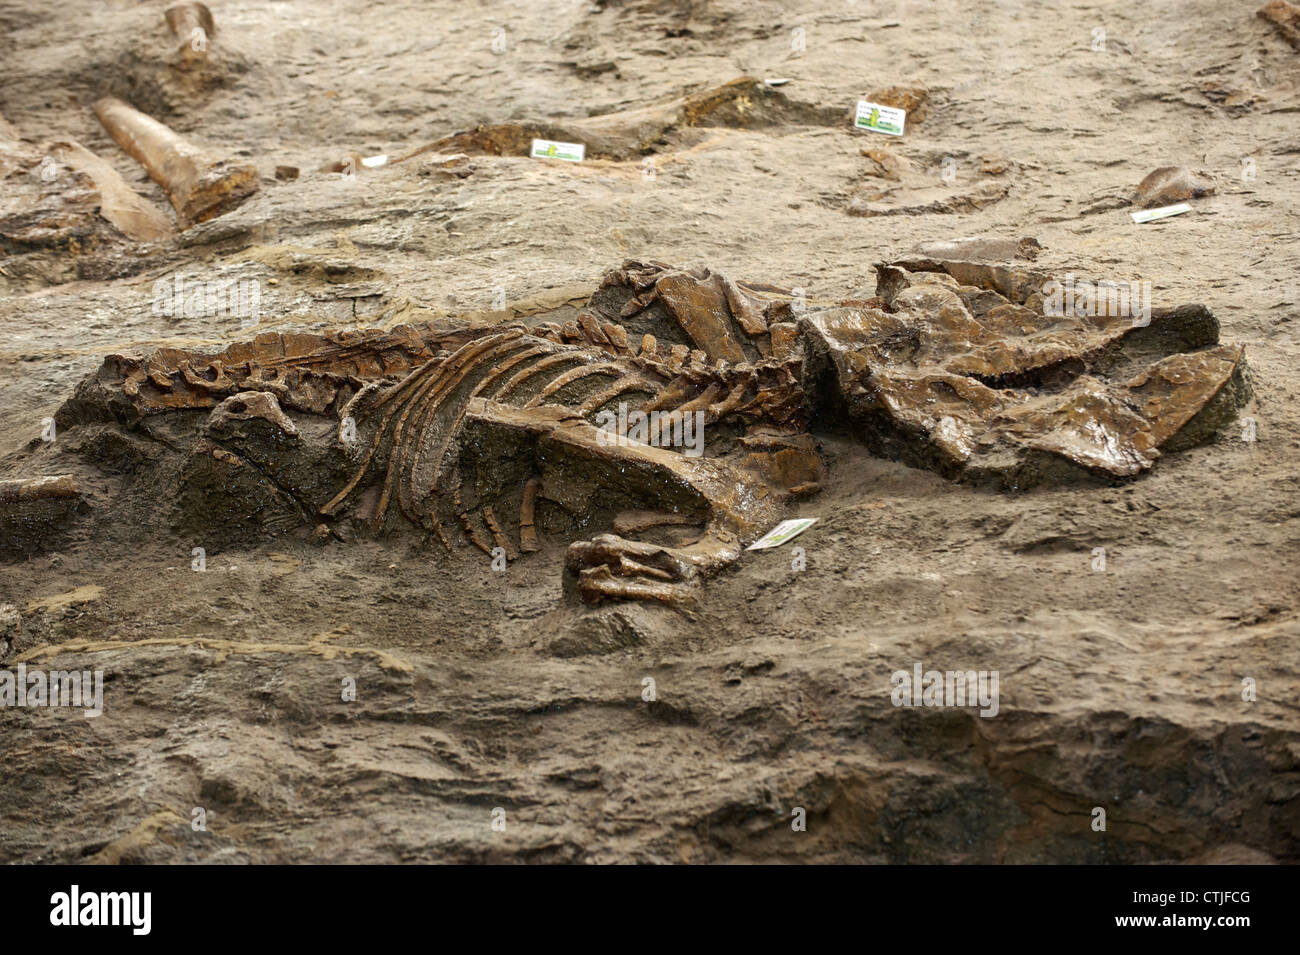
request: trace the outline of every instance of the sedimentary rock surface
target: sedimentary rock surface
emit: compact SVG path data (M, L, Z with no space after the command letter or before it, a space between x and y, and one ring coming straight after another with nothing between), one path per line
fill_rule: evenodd
M1281 4L1120 5L678 2L211 4L119 4L74 0L60 5L0 4L0 508L0 671L102 670L104 711L0 707L0 859L11 862L614 861L1076 862L1289 861L1300 859L1297 484L1294 117L1298 66ZM116 143L93 109L111 96L210 157L254 167L257 189L186 229L166 185ZM704 454L600 444L597 414L662 398L668 411L704 397ZM1136 186L1167 166L1212 182L1176 218L1134 224ZM904 691L920 673L999 675L998 705L931 706ZM860 99L909 110L902 138L851 127ZM818 521L779 549L742 550L786 517ZM535 136L585 144L582 163L527 156ZM643 386L594 409L602 390ZM509 394L510 379L556 358Z

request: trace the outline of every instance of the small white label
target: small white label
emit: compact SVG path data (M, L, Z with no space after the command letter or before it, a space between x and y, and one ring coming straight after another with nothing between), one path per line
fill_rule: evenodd
M905 110L859 100L854 122L855 127L892 135L902 136L904 132L906 114Z
M804 518L784 521L757 541L750 545L747 550L758 550L778 547L797 536L817 522L818 518Z
M1191 207L1184 203L1171 206L1145 210L1131 213L1131 217L1135 223L1143 223L1185 213L1191 211Z
M364 167L373 168L385 165L388 161L388 156L385 154L378 155L364 158L360 161Z
M580 144L534 139L532 143L531 158L547 158L575 162L580 162L584 159L585 151L585 146Z

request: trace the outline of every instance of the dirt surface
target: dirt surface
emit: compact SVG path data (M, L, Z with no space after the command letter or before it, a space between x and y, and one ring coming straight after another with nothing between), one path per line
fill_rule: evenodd
M1249 2L1122 3L672 2L210 3L217 28L202 69L181 71L160 3L0 1L0 113L34 157L67 138L83 144L174 220L164 192L106 134L91 108L104 94L119 97L217 154L257 164L260 191L228 213L156 242L136 243L97 225L88 241L6 248L0 264L0 479L40 476L43 424L108 354L227 345L258 332L574 314L605 272L629 258L716 267L741 280L803 289L809 301L872 296L876 264L953 237L1037 238L1036 270L1151 283L1155 307L1202 303L1219 317L1222 341L1245 346L1255 399L1215 440L1164 458L1134 481L983 491L870 455L849 433L819 434L827 481L788 513L820 520L791 546L750 554L713 581L694 613L632 602L587 607L563 595L564 542L551 540L500 574L472 547L448 555L412 535L311 544L307 526L259 548L206 551L206 571L191 569L193 540L167 522L109 528L76 514L39 549L0 564L4 667L104 670L104 714L33 707L0 710L0 859L9 862L1292 862L1300 858L1300 628L1297 370L1300 57ZM764 90L710 126L679 122L575 164L439 148L394 161L455 133L497 123L591 132L609 115L670 103L744 76ZM924 669L999 672L999 712L893 705L891 673ZM153 285L178 275L198 281L257 280L262 296L255 330L235 316L157 315ZM1187 166L1216 185L1184 215L1139 226L1128 215L1139 182L1161 166ZM901 139L852 129L854 103L892 89L925 92ZM65 184L31 173L2 183L54 197ZM391 162L350 175L320 169L376 154ZM84 509L104 508L103 481L86 469Z

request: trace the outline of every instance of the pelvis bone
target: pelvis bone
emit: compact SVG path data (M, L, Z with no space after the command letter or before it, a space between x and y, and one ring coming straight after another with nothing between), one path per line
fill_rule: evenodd
M1043 299L1048 277L1014 268L918 259L879 266L878 296L867 302L821 303L712 272L633 262L609 274L573 322L449 329L436 325L403 326L390 331L267 334L214 355L163 348L147 358L111 357L61 410L59 425L143 432L190 451L179 469L179 523L238 540L323 523L346 539L349 527L381 533L412 525L448 551L464 544L508 561L563 540L570 583L583 599L692 600L704 578L738 559L743 546L779 521L789 500L818 492L823 466L813 434L835 431L862 440L874 451L957 478L1016 486L1089 474L1112 480L1130 478L1152 467L1162 451L1201 441L1230 418L1246 395L1242 349L1218 344L1218 322L1201 305L1149 312L1149 322L1113 314L1056 315ZM702 444L686 448L687 423L704 428Z

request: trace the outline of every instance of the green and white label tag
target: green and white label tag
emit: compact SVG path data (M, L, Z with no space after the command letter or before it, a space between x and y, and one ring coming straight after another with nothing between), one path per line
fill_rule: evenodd
M898 136L903 135L906 115L905 110L859 100L854 122L855 127Z
M803 519L793 519L784 521L757 541L750 545L747 550L758 550L778 547L797 536L817 522L818 518L805 518Z
M531 157L557 159L574 162L581 162L585 155L585 144L568 143L537 139L532 140Z
M1183 203L1175 205L1139 211L1130 214L1135 223L1143 223L1189 212L1192 208L1187 204Z

